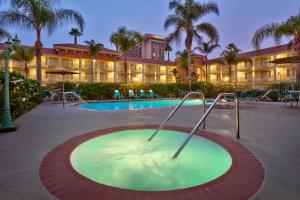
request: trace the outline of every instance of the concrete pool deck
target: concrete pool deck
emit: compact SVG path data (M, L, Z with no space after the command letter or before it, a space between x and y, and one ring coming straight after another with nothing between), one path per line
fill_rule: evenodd
M48 193L48 192L41 183L39 175L39 170L41 162L44 157L49 151L65 141L83 133L111 127L131 125L159 124L163 118L167 115L171 108L164 108L151 110L108 112L94 112L81 110L70 108L63 110L60 105L56 105L42 104L30 112L24 115L16 121L16 125L20 126L16 133L0 134L0 199L11 200L23 200L56 199ZM255 199L275 199L298 200L300 195L300 111L281 105L242 105L240 114L241 122L241 143L254 153L264 166L266 176L264 184ZM233 121L234 112L232 110L218 109L213 111L207 121L207 130L230 137L234 137L235 131ZM202 112L200 107L190 106L192 107L184 107L168 124L185 127L193 127L198 120Z

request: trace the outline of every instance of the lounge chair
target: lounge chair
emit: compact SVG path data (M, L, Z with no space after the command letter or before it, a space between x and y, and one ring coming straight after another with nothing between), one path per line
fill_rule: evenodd
M132 90L128 90L128 95L129 99L138 99L141 97L136 95L135 94L133 90Z
M53 101L54 100L53 95L49 90L44 90L45 100L48 101Z
M148 98L148 97L145 92L144 90L140 90L140 97L144 99L147 98Z
M162 98L162 96L156 94L153 90L149 90L149 94L148 97L151 98Z
M292 103L296 103L297 106L299 102L299 97L297 93L292 93L292 94L288 92L290 91L286 90L284 95L281 100L281 102L284 102L285 104L289 103L294 104Z
M114 98L115 100L119 99L120 100L121 99L125 99L125 97L121 94L119 90L114 90Z
M247 90L249 91L242 92L240 95L239 101L247 103L260 102L260 99L258 98L261 94L261 91L255 90Z

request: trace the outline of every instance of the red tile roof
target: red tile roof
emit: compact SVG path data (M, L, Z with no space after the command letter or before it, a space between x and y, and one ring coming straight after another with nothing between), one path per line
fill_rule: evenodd
M177 64L175 62L169 61L156 60L152 59L148 59L137 57L127 57L127 61L132 62L142 63L151 64L164 65L171 66L169 65L174 66ZM124 56L121 56L117 59L121 61L125 60L124 59Z
M46 54L51 54L56 55L56 53L54 49L50 48L43 48L43 53ZM28 49L35 48L32 46L26 45L22 45L23 48ZM5 44L4 43L0 43L0 50L4 50L5 46Z
M53 47L54 49L59 48L73 49L76 50L74 49L80 50L89 51L89 47L86 45L81 45L77 44L77 45L69 43L64 43L60 44L54 44ZM107 53L120 54L114 50L106 48L103 47L101 51L101 52L106 53Z
M165 41L166 38L162 36L151 34L148 33L143 36L145 40L151 39L155 39Z
M283 44L285 45L280 45L272 47L257 50L241 53L238 56L238 57L247 58L262 56L265 56L279 53L291 50L289 49L287 44ZM209 59L208 62L208 63L212 63L217 62L223 59L221 58L223 57L220 57L218 58Z

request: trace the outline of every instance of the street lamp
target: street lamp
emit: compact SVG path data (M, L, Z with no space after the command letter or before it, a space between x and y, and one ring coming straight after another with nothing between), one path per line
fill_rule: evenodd
M3 112L3 116L2 123L0 127L0 133L2 133L16 131L17 127L13 125L12 120L10 109L9 90L9 70L8 68L10 55L15 47L20 44L19 39L18 41L17 37L12 41L15 43L10 42L9 39L6 43L5 41L4 57L5 63L4 82L4 97Z

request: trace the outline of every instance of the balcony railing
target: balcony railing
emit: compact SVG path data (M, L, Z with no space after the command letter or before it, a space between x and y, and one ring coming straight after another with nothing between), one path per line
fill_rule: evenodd
M145 69L144 72L146 74L155 74L156 70L155 72L155 69Z

